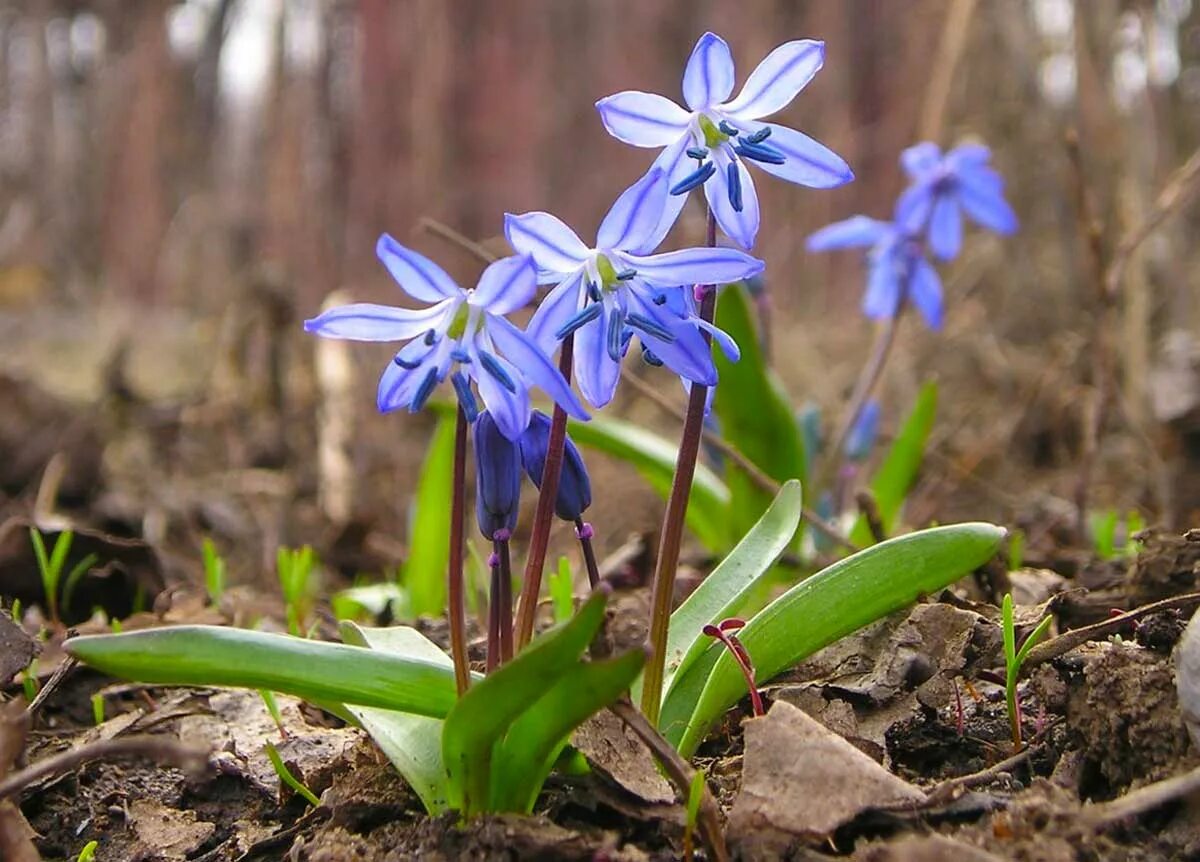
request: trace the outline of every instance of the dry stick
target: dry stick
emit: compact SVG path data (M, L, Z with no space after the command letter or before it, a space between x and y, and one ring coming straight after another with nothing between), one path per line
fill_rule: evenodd
M649 631L649 642L652 651L645 666L641 701L642 710L651 725L658 725L666 656L665 651L670 614L684 525L702 434L708 387L693 383L690 390L686 416L660 539L652 591ZM716 287L710 284L702 286L703 294L700 306L700 319L710 323L714 320L716 304ZM707 247L716 247L716 220L710 209L707 222ZM710 344L711 337L706 330L703 335L706 345Z
M72 657L68 656L62 661L26 708L26 712L32 715L58 687L68 674L78 665L78 661ZM76 632L72 629L67 631L67 637L73 636Z
M732 462L757 486L765 492L775 496L779 491L782 485L767 474L734 445L712 429L705 426L702 432L703 441L718 451ZM658 391L634 375L622 368L622 379L633 388L657 406L682 422L686 419L686 411L678 408ZM817 531L833 542L852 551L859 551L859 547L834 526L808 507L802 507L802 516Z
M102 758L122 756L138 756L171 763L186 768L200 768L207 760L207 752L187 747L168 737L152 736L134 736L99 741L48 757L0 781L0 799L5 799L44 779L70 771L85 763Z
M1082 821L1092 828L1098 829L1117 824L1121 821L1146 813L1169 802L1197 792L1200 788L1200 766L1186 773L1148 785L1110 802L1099 804L1083 810Z
M465 693L470 683L470 671L467 652L464 592L464 560L466 453L466 442L468 425L464 411L459 404L456 413L456 422L454 456L448 576L448 611L451 654L454 667L457 691L460 696Z
M1041 750L1041 746L1030 745L1018 752L978 772L944 781L935 786L927 795L928 802L938 802L944 800L953 794L958 788L968 788L987 783L1002 773L1008 772L1028 759L1036 752Z
M684 803L688 800L695 774L690 765L634 706L628 699L622 699L609 707L610 711L625 723L628 728L643 741L655 756L674 785L680 798ZM717 805L705 783L703 788L698 818L698 826L710 860L726 860L730 858L726 848Z
M538 498L529 544L525 571L519 603L515 634L515 647L518 652L532 639L545 560L565 451L567 415L563 407L555 403ZM559 370L569 386L572 372L574 333L564 337L560 349Z
M933 66L933 72L925 94L919 129L922 139L936 141L941 135L955 72L964 51L969 33L969 25L976 7L976 0L953 0L945 20Z
M430 217L424 216L419 219L417 227L435 235L455 245L472 254L485 263L493 263L500 258L482 245L472 240L448 225Z

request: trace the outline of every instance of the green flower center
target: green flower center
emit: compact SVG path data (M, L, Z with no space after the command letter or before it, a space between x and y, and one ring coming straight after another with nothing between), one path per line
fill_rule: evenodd
M598 254L595 259L596 269L601 281L601 288L606 290L614 288L618 283L617 272L608 257L603 254Z
M722 132L714 122L706 115L701 114L698 118L698 124L703 135L705 144L709 149L713 149L729 140L729 136Z
M447 334L451 339L458 340L465 336L470 316L470 309L467 303L463 302L458 307L447 329Z

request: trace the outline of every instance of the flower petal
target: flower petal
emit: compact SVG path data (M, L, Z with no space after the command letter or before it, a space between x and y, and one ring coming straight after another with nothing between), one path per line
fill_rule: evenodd
M637 91L625 91L601 99L596 103L603 125L612 136L625 143L641 147L664 147L687 133L689 114L681 107L663 96Z
M858 247L871 247L886 237L893 228L890 223L861 215L857 215L847 219L828 225L809 236L806 242L806 247L809 251L816 252Z
M731 362L739 362L741 355L740 349L735 340L727 333L713 324L697 317L690 319L691 324L708 333L724 354Z
M1003 235L1013 234L1019 226L1017 217L999 190L989 191L980 184L970 184L960 181L958 197L963 209L974 221L983 227Z
M821 189L837 187L853 180L855 175L846 162L829 148L812 138L798 131L775 124L758 124L769 127L772 131L767 143L785 156L785 161L779 165L757 161L756 166L771 174L787 181L808 187Z
M930 220L936 196L937 177L929 174L917 180L902 192L895 205L894 216L896 222L903 230L911 235L923 233Z
M462 291L449 275L431 260L397 242L393 237L385 233L377 241L376 254L404 291L415 299L426 302L434 303L446 298L460 295Z
M330 309L304 323L305 330L323 337L382 342L407 340L430 329L437 329L448 311L458 300L446 299L425 309L415 310L369 303L355 303Z
M753 247L760 222L760 213L758 200L752 177L742 161L733 159L723 147L714 152L714 160L717 166L716 172L704 187L707 202L718 224L726 235L747 250ZM728 165L732 162L737 162L742 206L740 210L734 208L729 196ZM726 280L713 277L707 283Z
M538 281L543 284L557 281L561 274L577 269L589 255L589 250L575 232L555 216L544 212L532 212L518 215L505 214L504 221L505 236L514 250L520 254L531 254L538 268Z
M950 150L946 155L946 160L953 169L959 169L984 166L991 158L991 152L989 148L981 144L962 144Z
M781 45L768 54L748 78L738 96L723 107L725 112L739 120L755 120L772 114L786 107L822 67L824 59L824 42L816 40L794 40Z
M430 372L439 373L449 350L449 340L443 339L437 346L431 349L418 342L412 342L398 352L396 356L411 361L406 363L410 367L405 367L392 360L382 373L377 390L377 408L382 414L408 406L417 390Z
M484 309L491 314L500 315L507 314L526 306L537 292L537 277L533 257L528 253L503 258L492 263L484 270L474 291L470 294L469 301L472 305Z
M937 144L930 142L921 142L905 149L900 156L900 164L911 179L919 179L939 166L942 157L940 148Z
M543 298L527 327L526 333L543 352L551 357L557 348L560 340L556 334L568 320L582 308L580 293L583 286L584 272L580 270L566 278Z
M937 272L929 262L922 258L912 261L908 288L908 297L921 313L931 330L939 330L942 325L943 310L941 282Z
M668 190L690 173L696 165L685 153L691 143L691 135L684 135L661 152L652 165L650 170L661 170L665 178L665 186ZM688 198L688 194L672 195L668 193L665 197L661 216L658 224L639 248L630 247L625 250L638 254L648 254L658 247L674 225Z
M597 236L597 249L637 249L643 246L655 231L661 219L667 196L666 176L660 168L654 167L619 196L600 225Z
M928 235L930 248L933 254L941 260L950 260L957 256L961 248L962 238L962 219L958 202L954 194L943 193L936 196L930 219Z
M576 332L575 343L575 373L579 388L585 400L593 407L599 409L611 401L619 379L620 365L609 356L606 341L609 317L614 310L605 302L604 312L596 321L583 327Z
M765 265L762 261L734 248L718 247L713 248L697 247L648 256L622 254L618 257L638 272L637 278L653 286L666 288L699 283L723 284L750 277L762 271Z
M570 415L578 419L587 420L589 416L558 369L530 337L504 318L488 314L484 324L488 334L504 357L518 368L527 381L541 388Z
M900 298L900 285L896 257L892 250L878 255L873 255L869 265L867 287L862 303L862 311L868 318L875 319L891 318L896 312Z
M733 90L735 71L731 52L726 42L718 36L707 31L697 42L685 68L682 85L685 102L692 111L702 111L725 101Z
M477 348L472 347L473 357L469 373L476 381L484 404L505 437L513 441L518 441L528 424L531 411L528 389L520 372L512 364L501 357L494 358L515 385L515 392L511 390L486 369L477 357Z
M641 291L631 289L628 293L629 312L645 316L673 335L673 340L667 341L653 336L640 328L635 329L638 339L650 349L671 371L688 380L710 386L716 383L717 375L710 348L698 329L690 321L682 320L667 310L647 300Z

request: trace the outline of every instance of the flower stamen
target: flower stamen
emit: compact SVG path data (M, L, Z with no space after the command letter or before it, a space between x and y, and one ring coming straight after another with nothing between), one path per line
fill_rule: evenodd
M555 339L562 340L601 315L603 308L597 300L588 304L569 319L555 332Z
M478 356L480 363L486 371L511 393L516 393L516 385L512 378L500 363L498 359L490 353L480 350Z

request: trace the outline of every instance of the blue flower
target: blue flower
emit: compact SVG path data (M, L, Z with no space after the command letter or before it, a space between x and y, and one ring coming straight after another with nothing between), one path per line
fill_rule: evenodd
M943 260L953 259L960 250L962 238L962 211L983 227L1005 236L1017 231L1018 220L1003 195L1004 182L1001 176L987 164L992 155L987 147L971 144L960 145L943 155L936 143L924 142L908 148L901 154L901 164L913 183L897 201L896 218L911 233L927 233L931 253Z
M634 333L651 354L681 377L708 386L716 383L716 369L701 330L716 331L699 317L683 316L667 307L666 295L684 290L678 285L726 283L762 272L763 263L739 250L724 248L694 248L648 255L663 237L658 228L667 193L664 171L653 169L619 196L601 223L594 247L589 247L562 221L544 211L505 216L505 233L513 249L536 260L539 282L556 285L546 296L529 324L528 333L547 354L570 333L575 335L575 368L580 390L587 402L598 408L608 403L616 390L622 358Z
M877 399L869 399L862 407L855 419L846 438L844 445L845 456L851 461L860 462L865 461L869 456L877 440L881 408Z
M683 75L683 93L687 110L663 96L627 90L596 102L604 126L615 138L638 147L665 148L653 164L664 172L671 195L658 230L664 235L677 218L691 189L703 184L708 204L723 232L748 250L753 246L760 220L758 199L746 162L753 162L767 172L788 181L813 188L830 188L849 182L854 175L843 159L815 140L797 131L760 120L785 108L823 66L824 42L809 40L788 41L771 52L750 75L737 98L730 99L736 77L729 46L717 35L706 33L697 41Z
M812 252L858 247L868 247L868 282L862 305L863 312L873 319L893 317L903 302L910 301L919 309L930 329L939 330L942 323L942 286L937 272L926 258L924 248L919 236L906 230L894 222L886 222L859 215L830 225L808 237L807 248Z
M463 290L439 266L384 234L377 243L377 255L406 293L415 299L432 305L416 310L361 302L331 309L304 323L305 329L323 337L368 341L408 341L381 375L376 402L381 413L405 407L414 413L422 408L437 385L449 377L469 420L479 413L470 383L474 379L484 403L507 438L517 440L528 424L530 414L529 387L536 384L571 415L584 420L589 417L561 374L534 341L502 316L525 306L536 292L536 271L530 255L508 257L487 266L474 290Z
M507 538L512 532L517 522L522 477L521 447L502 432L489 411L483 411L478 416L473 429L473 446L476 463L476 507L477 523L484 537L490 540Z
M555 504L555 513L562 519L573 522L580 518L592 502L590 480L585 464L577 447L568 435L565 441L564 454ZM520 440L521 459L527 475L540 491L551 427L551 419L540 411L534 410L530 423Z

